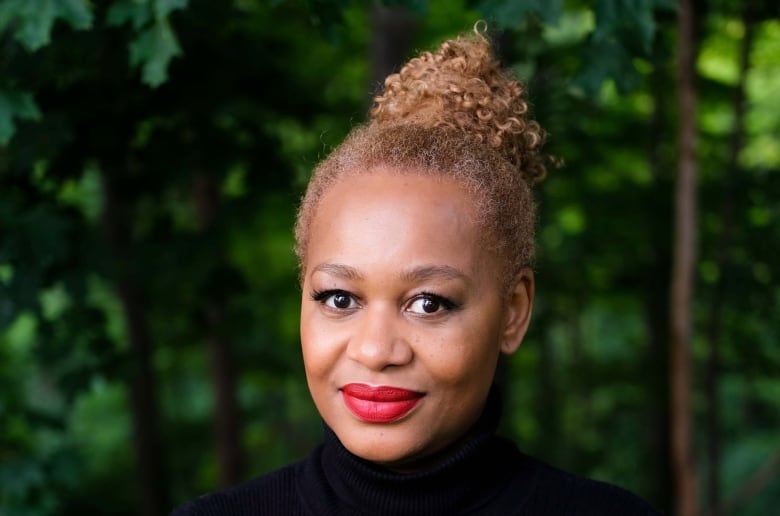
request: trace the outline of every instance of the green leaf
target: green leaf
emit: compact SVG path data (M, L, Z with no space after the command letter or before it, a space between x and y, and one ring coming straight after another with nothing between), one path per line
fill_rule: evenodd
M170 25L168 18L172 11L187 8L189 0L124 0L113 4L106 15L106 23L111 26L117 26L130 23L136 31L140 31L129 46L131 66L140 66L142 70L142 81L154 88L167 80L167 69L171 59L181 54L181 49L175 34Z
M119 26L130 22L135 30L141 29L153 20L160 22L166 19L173 11L183 9L188 6L189 0L123 0L114 3L109 9L106 16L106 23L110 26Z
M618 37L625 46L638 40L640 48L647 54L651 48L656 29L655 16L656 0L600 0L595 3L594 10L596 17L596 27L593 38L600 39L606 39L612 37Z
M613 79L618 90L621 94L632 90L639 83L639 75L632 61L631 57L623 46L613 38L605 39L598 39L593 37L584 48L583 63L586 63L579 72L574 80L574 84L583 89L588 96L596 96L603 82L609 79Z
M119 26L130 22L135 30L139 30L151 20L152 16L152 12L147 1L125 0L114 3L109 9L106 15L106 24L110 26Z
M0 145L8 143L15 131L15 124L14 119L27 120L38 120L41 115L31 93L14 90L0 90Z
M481 0L476 7L477 11L490 21L497 23L500 28L512 28L521 25L528 14L535 13L547 24L556 25L561 17L563 10L563 0L529 0L525 1L503 0Z
M489 21L497 23L500 28L507 28L516 27L522 24L528 14L535 11L536 1L522 2L509 2L502 0L483 0L477 4L476 10Z
M188 5L188 0L155 0L154 5L154 9L155 19L159 21L167 18L169 14L176 10L185 9Z
M167 78L167 70L170 60L182 53L174 32L167 21L163 20L156 23L149 28L141 32L130 44L130 61L132 66L142 66L142 81L153 87L160 86Z
M62 19L75 29L82 30L91 28L93 20L89 0L5 0L0 6L0 32L15 22L19 24L15 28L14 37L30 51L34 51L46 45L50 42L51 31L54 24L58 19Z
M85 30L92 27L93 17L89 0L58 0L55 2L59 7L59 13L62 18L71 25L72 28L79 30Z
M557 25L563 13L563 8L564 0L546 0L548 1L541 0L538 5L538 11L542 20L549 25Z

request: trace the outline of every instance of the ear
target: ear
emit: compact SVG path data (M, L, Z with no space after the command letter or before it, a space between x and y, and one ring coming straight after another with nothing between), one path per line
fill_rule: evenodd
M507 296L506 303L506 315L500 351L505 354L510 354L515 352L522 342L530 323L535 290L533 271L529 268L524 268L515 276L513 285Z

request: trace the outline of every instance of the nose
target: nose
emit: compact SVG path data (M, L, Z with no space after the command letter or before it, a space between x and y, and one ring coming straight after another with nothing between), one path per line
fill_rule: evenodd
M356 321L355 332L351 335L347 350L347 357L360 363L371 370L380 371L388 367L405 365L412 361L413 351L403 333L401 316L390 306L373 306L365 309Z

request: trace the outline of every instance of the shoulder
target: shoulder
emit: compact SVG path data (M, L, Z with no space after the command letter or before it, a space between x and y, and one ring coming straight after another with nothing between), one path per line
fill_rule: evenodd
M206 494L185 504L172 512L169 516L222 516L227 515L236 516L286 514L292 515L303 514L303 509L299 505L296 489L296 479L302 463L296 463L230 488L212 493Z
M536 459L528 458L533 461L537 473L535 477L535 487L528 501L528 505L534 509L528 514L553 514L586 516L590 515L617 514L629 516L654 516L661 515L650 504L631 492L615 485L582 477L566 472Z

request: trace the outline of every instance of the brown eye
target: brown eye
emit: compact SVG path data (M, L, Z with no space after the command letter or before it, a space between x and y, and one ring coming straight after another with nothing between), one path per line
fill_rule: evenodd
M429 313L433 313L439 310L440 304L437 300L429 298L425 298L422 303L422 308L424 312Z
M455 304L440 296L432 294L423 294L412 300L407 309L409 312L420 315L432 315L456 308Z
M317 291L312 293L312 299L317 302L333 310L349 310L358 308L358 302L350 292L341 290L335 290Z
M332 296L331 300L332 304L335 308L344 309L350 308L351 303L351 299L349 295L345 293L337 293Z

